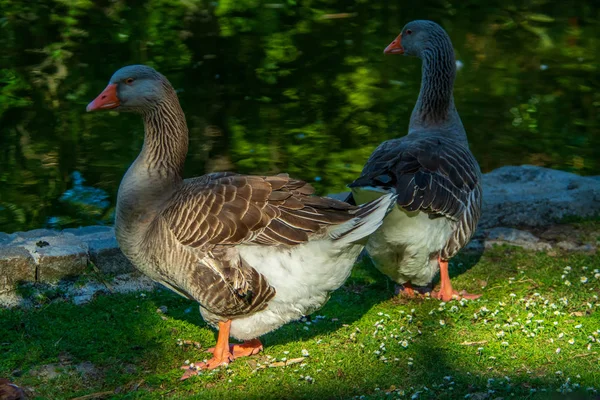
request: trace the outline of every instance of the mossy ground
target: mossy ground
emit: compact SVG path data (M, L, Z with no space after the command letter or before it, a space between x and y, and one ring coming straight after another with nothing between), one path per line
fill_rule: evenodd
M456 288L484 294L480 300L442 303L433 299L405 300L395 297L393 285L366 261L360 262L350 279L310 321L292 323L262 338L266 349L258 356L235 361L230 366L179 382L183 360L197 361L208 357L204 350L215 343L215 334L201 319L196 305L167 291L127 295L101 295L87 305L77 306L59 299L28 310L0 310L0 377L8 377L15 383L34 390L34 398L67 399L99 393L95 398L136 399L186 398L272 399L337 399L358 397L369 399L532 398L595 398L600 391L600 259L596 254L532 253L509 247L499 247L478 255L461 255L452 262L453 283ZM260 367L280 360L303 357L303 349L309 353L303 362L284 367ZM202 348L178 343L178 339L198 341ZM50 363L58 374L51 379L45 371ZM160 306L167 306L167 314L156 312ZM93 368L81 368L82 363Z

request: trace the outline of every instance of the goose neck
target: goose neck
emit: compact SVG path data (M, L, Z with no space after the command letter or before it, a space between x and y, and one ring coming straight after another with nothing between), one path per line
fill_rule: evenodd
M434 128L444 130L456 131L464 134L464 129L454 103L453 94L453 89L456 72L455 55L449 38L445 35L433 36L429 46L422 51L420 57L422 61L422 74L421 87L418 99L411 116L409 132L430 129Z

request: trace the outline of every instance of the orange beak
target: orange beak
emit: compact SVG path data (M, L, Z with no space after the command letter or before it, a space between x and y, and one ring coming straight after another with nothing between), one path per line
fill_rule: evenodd
M121 104L117 96L117 84L110 84L91 102L90 102L86 108L87 112L104 109L112 109L117 107Z
M399 35L398 35L396 39L389 44L384 50L384 54L404 54L404 49L402 46L401 42L402 38L401 34Z

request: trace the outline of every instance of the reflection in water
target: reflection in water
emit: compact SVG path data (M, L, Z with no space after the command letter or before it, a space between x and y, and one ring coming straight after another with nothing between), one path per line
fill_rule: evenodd
M60 196L59 201L64 204L67 211L67 215L50 216L45 224L49 227L57 228L74 224L96 224L106 222L114 222L114 211L109 213L109 209L111 205L110 201L108 200L109 196L104 190L83 185L84 179L78 171L72 173L72 187L66 191Z
M85 114L85 105L103 89L113 71L129 63L146 63L164 73L177 88L190 128L190 152L186 166L186 177L219 170L266 174L284 171L313 183L321 193L340 191L357 176L369 154L380 141L404 134L420 84L420 63L414 58L381 55L384 47L396 36L405 22L418 18L430 18L442 24L453 39L459 66L455 97L474 152L485 172L505 164L529 163L587 174L600 174L600 94L598 78L599 28L595 7L581 3L540 0L526 7L519 0L453 2L444 0L426 8L405 0L356 2L325 0L314 2L272 2L258 6L256 1L184 2L161 0L100 2L43 0L37 1L0 1L0 139L0 231L14 231L51 225L61 227L109 221L120 179L141 148L143 129L138 117ZM90 207L61 200L62 194L79 186L74 170L86 177L88 186L107 192L109 197Z

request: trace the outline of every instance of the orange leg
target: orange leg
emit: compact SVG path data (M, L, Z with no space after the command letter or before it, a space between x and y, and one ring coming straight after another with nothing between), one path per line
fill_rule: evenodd
M395 294L410 298L415 298L416 294L414 289L411 284L409 280L402 285L396 285L395 290Z
M233 356L230 351L229 342L229 335L231 323L231 319L225 322L219 322L219 331L216 345L213 352L213 357L205 363L204 362L200 362L192 366L182 366L181 369L187 370L181 378L182 381L190 377L198 374L198 370L205 369L213 369L223 365L228 365L230 361L233 361Z
M230 353L232 353L234 359L241 357L249 356L257 354L263 350L263 346L259 339L254 339L245 341L241 344L230 344L229 347ZM214 354L215 348L210 348L206 351Z
M482 296L479 294L470 294L463 290L460 293L452 288L452 285L449 277L448 268L448 261L444 261L440 258L438 258L439 265L440 269L440 290L431 292L431 296L442 300L446 302L451 300L454 298L459 299L464 298L472 300Z

